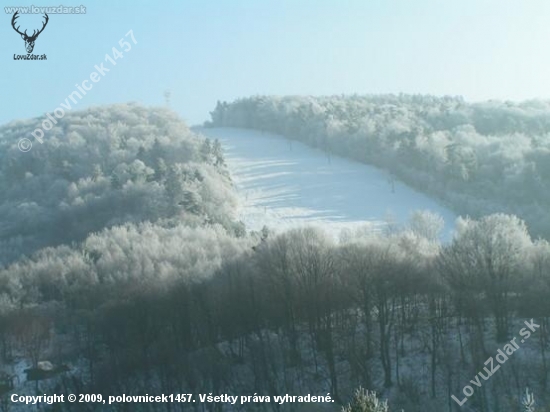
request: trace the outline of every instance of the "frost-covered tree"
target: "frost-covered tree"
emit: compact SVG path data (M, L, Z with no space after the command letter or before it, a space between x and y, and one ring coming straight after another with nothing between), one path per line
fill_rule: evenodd
M524 275L529 269L529 262L526 258L530 254L533 244L524 222L514 216L497 214L485 217L478 221L459 218L457 222L457 231L451 244L443 248L439 263L441 272L455 292L464 309L477 318L482 316L481 308L478 304L482 298L486 297L496 325L496 336L499 343L508 339L508 328L510 319L512 295L520 290L519 286Z
M342 408L341 411L344 412L389 412L387 401L380 401L375 392L370 392L360 387L357 389L351 402L348 406Z

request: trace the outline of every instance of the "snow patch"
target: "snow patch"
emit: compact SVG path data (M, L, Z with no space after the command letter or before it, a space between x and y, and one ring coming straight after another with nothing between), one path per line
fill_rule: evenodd
M389 173L371 166L333 155L329 157L322 151L274 134L250 130L227 128L202 128L199 132L212 139L219 139L224 151L226 161L240 198L239 219L243 221L249 230L259 230L265 225L272 229L281 230L308 225L318 225L336 237L342 229L356 228L360 225L367 225L375 230L380 230L390 223L400 225L405 224L414 210L427 210L437 213L445 219L444 239L450 239L456 215L429 197L392 178Z

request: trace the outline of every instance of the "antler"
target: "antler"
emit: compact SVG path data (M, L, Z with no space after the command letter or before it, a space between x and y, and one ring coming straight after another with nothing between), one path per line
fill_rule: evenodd
M20 26L16 27L18 28L15 27L16 19L19 17L18 14L20 12L16 11L13 16L11 22L12 26L16 32L23 36L27 36L26 31L25 29L25 33L20 32L19 29Z
M13 16L12 19L12 26L16 32L30 40L36 39L41 32L43 31L47 24L49 20L47 13L45 13L45 21L43 22L43 26L38 32L34 30L32 35L28 37L27 30L23 33L19 30L20 25L16 28L15 26L16 20L19 16L18 15L19 11L16 11Z
M49 18L47 14L45 12L45 20L43 24L43 26L37 33L35 29L33 32L33 35L29 38L34 39L43 31L47 24L49 20Z

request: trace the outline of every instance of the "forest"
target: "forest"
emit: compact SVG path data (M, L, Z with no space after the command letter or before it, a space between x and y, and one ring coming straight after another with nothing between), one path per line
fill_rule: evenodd
M203 225L205 218L210 223L218 223L233 232L241 230L230 218L235 199L232 192L230 179L223 167L223 156L219 142L206 141L193 134L177 115L164 108L152 109L135 104L89 108L81 112L69 113L50 130L48 141L22 158L16 144L19 136L28 136L45 118L15 121L0 127L0 190L3 195L0 199L0 264L7 264L25 255L29 255L42 248L83 241L88 235L108 227L147 221L167 227L183 223L196 227Z
M438 199L458 214L478 218L489 214L501 212L516 215L526 221L533 235L548 238L550 234L550 151L550 102L534 100L519 103L495 101L468 104L462 97L398 94L400 95L340 96L313 97L309 96L257 96L239 99L233 102L218 102L208 126L249 128L277 133L326 151L327 155L335 154L377 166L390 171L400 180Z
M256 128L282 133L325 148L328 154L341 154L391 169L396 176L467 212L457 220L455 234L449 243L441 243L442 218L427 211L414 211L406 227L375 232L361 227L345 231L335 240L317 226L279 232L267 227L255 233L234 218L238 202L220 143L193 133L173 111L131 103L97 107L66 115L42 145L23 155L17 150L18 137L28 135L43 119L18 120L0 127L0 340L0 411L15 410L10 394L74 393L130 395L170 393L254 395L331 395L334 404L288 404L262 403L230 406L218 404L119 404L115 410L88 402L86 411L346 411L383 412L389 409L371 393L387 400L391 412L517 411L525 400L526 388L534 394L538 412L547 411L550 369L550 243L540 236L548 232L548 167L547 108L543 103L467 105L459 98L385 96L362 98L250 98L231 104L220 103L214 112L212 125ZM496 373L487 374L486 361L513 339L526 339ZM480 383L461 408L453 398L464 399L463 389L476 375ZM519 333L527 321L539 326L528 338ZM49 410L80 411L83 405L66 403Z

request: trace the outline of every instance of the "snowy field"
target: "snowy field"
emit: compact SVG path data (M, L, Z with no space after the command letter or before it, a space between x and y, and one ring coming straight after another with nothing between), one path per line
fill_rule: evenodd
M225 158L240 197L239 219L243 221L249 230L259 230L265 225L272 229L279 230L311 224L317 225L336 236L344 228L355 229L366 224L377 231L389 223L400 225L405 223L414 210L429 210L442 216L446 222L444 238L449 239L456 215L429 197L414 190L398 181L392 181L390 174L377 168L335 156L328 157L324 152L277 135L242 129L222 128L206 129L202 128L196 130L212 139L219 139L224 149Z

